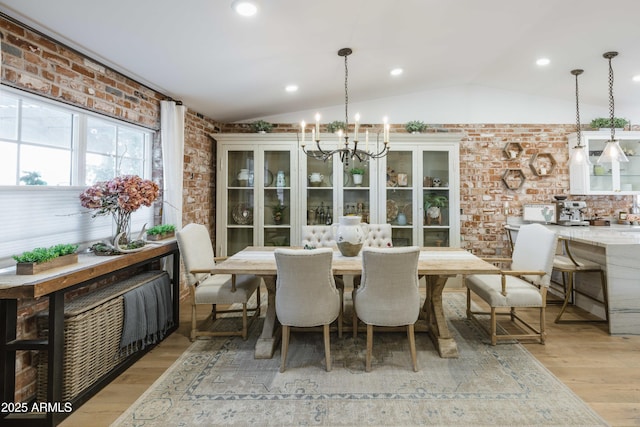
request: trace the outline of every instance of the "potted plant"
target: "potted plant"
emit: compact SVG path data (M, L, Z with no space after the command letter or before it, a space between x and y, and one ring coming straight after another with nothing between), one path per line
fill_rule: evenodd
M250 124L251 128L254 132L261 133L271 132L273 125L270 123L263 120L259 120L255 121Z
M425 194L424 201L424 205L426 220L426 225L431 225L432 223L436 223L440 225L442 220L442 216L441 209L448 207L448 197L445 195L434 193Z
M274 205L272 207L272 212L274 223L274 224L278 225L282 223L284 210L286 209L286 206L279 201Z
M39 172L35 171L24 171L22 172L26 175L21 176L19 180L27 185L48 185L45 181L41 179L41 175Z
M20 255L14 255L13 258L17 263L16 270L16 275L28 275L35 274L48 269L59 267L66 265L73 264L78 262L78 256L77 254L78 244L59 244L48 248L36 248L31 251L24 252Z
M362 184L363 180L363 176L365 172L364 168L353 167L355 168L350 169L350 173L351 173L354 184L354 185L359 186Z
M339 131L339 130L346 131L346 126L345 122L341 121L332 121L334 122L330 122L327 126L327 131L330 133L335 133Z
M175 226L171 224L163 224L152 227L146 231L147 236L147 240L152 241L156 241L165 239L171 237L175 236Z
M590 122L590 127L594 129L609 129L611 126L611 118L595 118ZM623 129L628 123L628 119L620 118L615 117L613 122L614 128Z
M410 121L405 124L405 128L409 133L413 133L413 134L422 132L423 130L427 128L427 126L424 122L415 120L416 121Z

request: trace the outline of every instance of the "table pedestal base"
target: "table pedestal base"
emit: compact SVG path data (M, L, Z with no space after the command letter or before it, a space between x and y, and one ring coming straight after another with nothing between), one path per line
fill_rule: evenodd
M254 355L256 359L271 359L281 337L279 322L277 320L275 308L275 298L276 276L260 276L263 280L268 293L267 307L262 332L256 343Z

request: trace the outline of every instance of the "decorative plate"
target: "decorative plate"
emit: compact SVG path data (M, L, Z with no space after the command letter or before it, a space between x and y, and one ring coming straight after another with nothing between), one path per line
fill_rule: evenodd
M386 207L387 205L386 211L387 209L387 222L389 222L393 221L397 218L399 210L397 204L394 200L387 200Z
M349 186L350 182L351 176L348 172L345 171L343 177L343 185L344 187ZM329 176L329 179L330 185L333 185L333 174L332 172Z
M413 212L412 205L411 203L404 205L402 212L405 214L407 221L408 224L413 224L412 214Z
M248 207L243 204L239 204L233 207L232 213L232 217L236 224L243 225L252 224L253 217L252 208Z
M264 177L264 186L266 187L270 186L273 182L273 175L269 170L265 168Z

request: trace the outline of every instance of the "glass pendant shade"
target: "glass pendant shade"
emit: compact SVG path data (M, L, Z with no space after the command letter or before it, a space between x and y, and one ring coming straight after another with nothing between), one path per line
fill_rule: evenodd
M604 149L597 161L598 164L603 163L612 163L613 161L622 162L627 162L629 161L625 154L621 148L618 140L609 140L606 144Z
M581 145L573 146L570 157L570 166L591 165L591 163L589 159L588 154L585 149L586 147Z

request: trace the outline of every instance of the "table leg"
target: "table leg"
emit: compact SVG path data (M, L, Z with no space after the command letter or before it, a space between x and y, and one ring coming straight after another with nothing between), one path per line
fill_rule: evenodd
M261 335L256 342L255 351L255 359L267 359L272 358L274 351L280 340L279 326L276 315L275 306L275 298L276 276L261 276L265 284L268 293L267 308L263 325L263 329Z
M442 358L458 358L457 344L449 332L444 313L442 298L442 294L447 280L449 276L426 276L426 297L423 309L423 315L427 324L427 330L437 350Z

